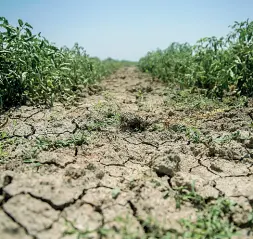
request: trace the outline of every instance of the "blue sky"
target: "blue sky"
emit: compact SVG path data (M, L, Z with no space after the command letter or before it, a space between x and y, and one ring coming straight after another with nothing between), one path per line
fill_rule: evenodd
M235 21L243 21L247 19L253 20L253 0L123 0L29 0L0 0L0 16L6 17L11 24L17 24L18 17L34 26L34 32L40 32L50 41L56 43L57 47L65 45L71 47L76 41L86 49L88 54L102 58L111 57L118 59L137 60L149 51L158 48L164 49L171 43L175 41L183 43L184 42L194 43L200 38L208 36L221 36L226 34L230 31L228 27Z

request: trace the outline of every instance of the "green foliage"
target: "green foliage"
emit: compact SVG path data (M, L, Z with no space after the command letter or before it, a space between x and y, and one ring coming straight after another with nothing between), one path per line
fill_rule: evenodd
M112 198L114 199L118 199L116 198L120 195L121 191L120 188L114 188L112 191Z
M64 148L76 146L80 146L86 144L88 144L88 135L82 132L72 136L71 138L63 139L58 139L54 140L44 137L37 138L34 146L30 149L25 152L23 156L23 162L26 163L30 164L31 163L39 165L41 164L36 160L38 155L41 151L48 151L55 150L59 148Z
M236 235L236 228L233 223L229 219L232 214L234 204L230 201L222 198L220 198L212 205L208 207L201 213L199 215L195 223L186 219L181 220L182 224L186 230L183 234L183 238L194 238L199 239L204 238L209 239L218 238L216 239L227 238L232 238L232 236Z
M121 67L128 67L137 65L137 63L135 62L123 60L119 61L120 60L115 60L111 58L108 58L102 61L102 62L105 70L107 74L113 73L113 72Z
M5 17L0 17L0 109L27 103L52 105L56 99L65 100L74 96L79 85L86 85L91 84L107 75L111 73L123 64L123 63L112 60L108 60L102 61L97 58L92 58L87 55L83 48L76 43L72 49L66 47L58 48L52 44L40 34L37 35L32 33L32 26L19 19L17 27L11 26Z
M201 140L201 132L197 129L193 127L187 127L186 130L186 135L189 140L194 143L199 143Z
M232 133L231 134L222 136L212 140L215 142L221 144L228 143L232 141L232 140L236 140L241 139L241 135L240 131L236 131Z
M158 50L154 52L149 52L146 57L140 59L139 66L142 71L149 72L155 77L162 79L164 81L175 82L185 84L185 82L181 82L181 77L185 79L185 73L188 72L188 68L191 66L192 56L192 48L188 43L182 44L177 43L173 42L167 49L163 50Z
M182 230L178 231L175 229L165 229L163 225L152 217L147 217L144 219L138 215L136 218L146 233L141 236L138 230L134 227L132 217L126 216L125 218L120 216L113 219L116 223L117 227L105 227L103 226L93 231L87 230L81 231L74 227L73 223L67 222L68 229L63 233L66 235L74 235L78 238L92 238L93 233L96 233L104 238L115 238L117 237L127 239L136 239L140 238L147 239L155 238L170 239L188 239L203 239L201 238L212 239L233 238L233 236L240 236L239 228L234 225L232 218L236 203L222 197L207 203L204 198L197 194L194 189L194 183L190 190L182 187L177 189L176 200L178 201L179 205L185 202L189 202L198 208L198 212L196 218L182 219L178 221L182 226ZM252 222L252 212L249 216L249 226Z
M205 89L207 94L222 97L229 92L229 93L237 95L253 96L253 23L248 20L240 23L238 22L231 26L232 32L225 37L218 38L216 37L209 37L201 39L193 46L186 44L172 43L167 49L150 52L144 57L140 59L139 66L142 71L149 72L155 77L159 78L165 81L178 84L181 88L194 86Z
M189 202L191 203L197 208L201 210L205 207L205 201L203 197L196 193L195 188L195 182L193 182L190 189L186 187L181 187L175 188L176 193L175 197L176 201L176 207L180 209L182 204L185 202Z
M37 138L36 143L37 148L41 150L46 150L44 151L53 150L59 148L63 148L71 146L80 146L84 144L87 144L87 140L86 136L82 134L78 136L63 140L55 140L55 141L45 138Z

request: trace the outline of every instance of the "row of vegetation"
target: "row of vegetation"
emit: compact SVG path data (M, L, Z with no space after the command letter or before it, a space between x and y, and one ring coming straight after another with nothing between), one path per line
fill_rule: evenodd
M157 50L149 53L139 61L139 66L142 71L151 73L152 75L166 82L170 82L178 84L181 88L192 87L202 88L209 95L222 97L229 92L235 94L240 95L253 96L253 22L248 20L243 22L237 22L232 26L229 27L233 30L227 36L219 38L215 37L209 37L200 39L194 46L187 44L173 43L165 50Z
M106 60L102 61L98 58L93 57L89 57L83 47L76 44L70 49L66 47L59 48L55 46L39 34L33 34L31 25L18 19L18 27L11 26L6 18L2 17L0 19L0 109L27 103L34 104L45 104L50 105L56 100L66 100L74 96L76 91L79 87L94 83L116 70L121 66L130 64L129 62L123 61L116 61L110 58Z

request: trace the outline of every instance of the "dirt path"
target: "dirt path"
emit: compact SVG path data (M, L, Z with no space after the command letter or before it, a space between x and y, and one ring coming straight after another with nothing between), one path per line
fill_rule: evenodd
M237 203L227 219L238 228L241 234L238 238L253 238L250 230L249 215L252 215L253 193L253 150L252 121L253 109L250 105L245 108L235 108L200 99L195 96L180 95L176 89L168 89L160 83L141 73L135 68L126 68L121 70L97 86L91 87L88 93L80 93L80 101L70 107L57 104L52 109L45 109L26 106L11 112L8 123L1 129L0 166L0 239L9 239L36 238L40 239L105 238L176 238L184 229L178 220L182 218L196 220L199 208L217 198L225 196ZM182 186L189 189L188 194L179 189ZM194 181L195 191L191 190ZM172 237L161 237L167 234Z

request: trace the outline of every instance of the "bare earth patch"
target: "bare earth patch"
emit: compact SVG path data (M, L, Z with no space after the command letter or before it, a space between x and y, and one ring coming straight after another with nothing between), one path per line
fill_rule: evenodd
M0 238L36 239L111 238L253 238L253 135L252 124L253 106L249 103L247 107L235 104L231 105L201 102L202 106L195 102L193 96L182 96L179 90L169 88L133 67L121 69L101 83L98 91L78 100L74 106L65 106L59 103L49 109L24 106L9 112L8 122L0 131ZM198 233L206 230L204 222L220 223L208 237L195 237ZM193 234L186 234L191 230Z

